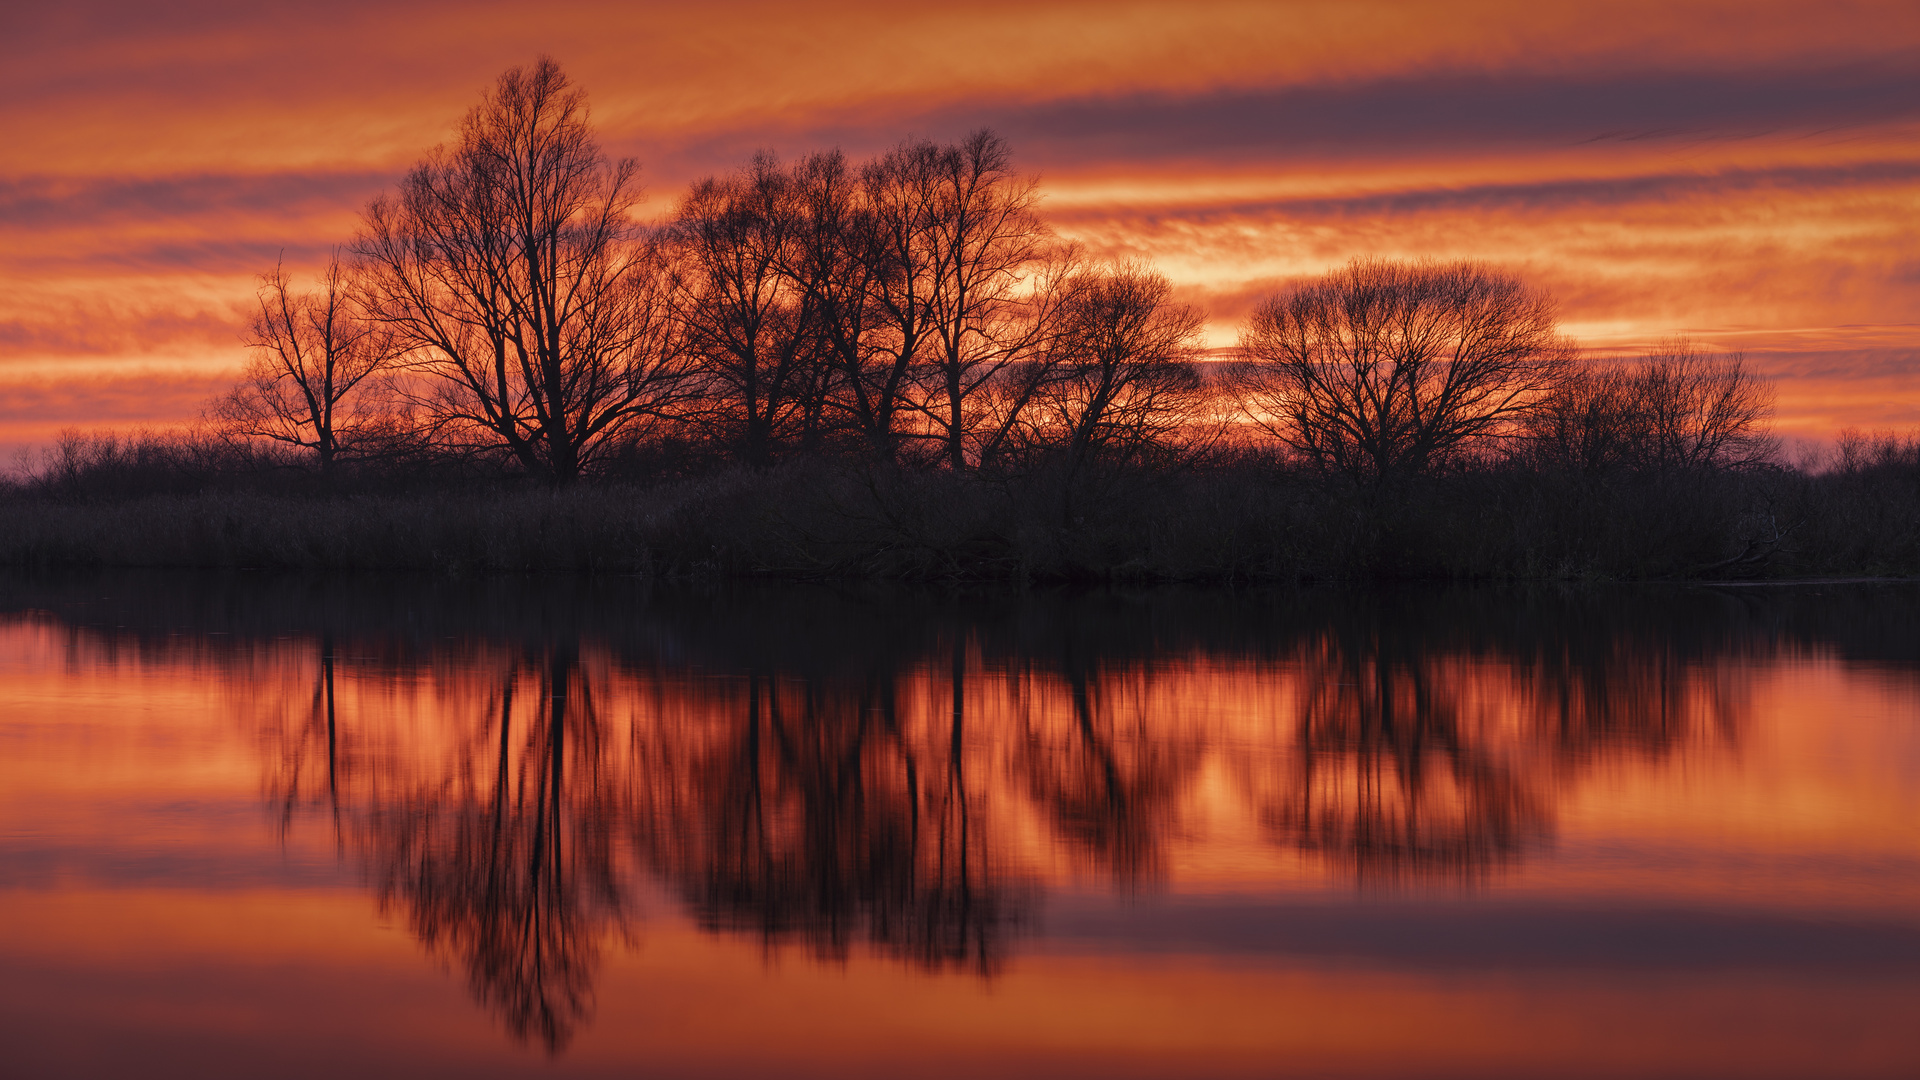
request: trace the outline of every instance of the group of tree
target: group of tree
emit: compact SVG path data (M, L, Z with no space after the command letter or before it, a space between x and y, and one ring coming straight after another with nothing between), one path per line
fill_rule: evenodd
M1452 463L1501 455L1578 473L1738 465L1765 457L1769 389L1734 357L1712 357L1683 344L1628 366L1586 360L1557 332L1552 301L1517 278L1480 264L1361 261L1267 297L1252 313L1234 356L1206 358L1202 315L1146 264L1096 262L1052 234L1040 213L1037 182L1014 171L1007 144L987 130L950 145L915 139L863 162L826 150L786 164L764 153L736 172L696 181L661 222L640 220L636 162L610 159L594 140L584 96L550 59L506 72L444 145L366 208L358 234L307 293L281 268L263 277L246 378L210 412L228 434L309 451L323 473L350 459L422 453L489 456L556 484L591 474L638 446L674 443L756 466L801 453L966 472L1160 465L1227 448L1275 451L1303 466L1372 484L1394 484Z

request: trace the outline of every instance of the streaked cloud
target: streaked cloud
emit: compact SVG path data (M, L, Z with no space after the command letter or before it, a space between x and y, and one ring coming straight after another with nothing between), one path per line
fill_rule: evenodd
M945 137L991 125L1044 180L1056 228L1100 253L1150 257L1212 315L1216 346L1262 292L1361 255L1489 259L1520 270L1558 296L1567 325L1600 350L1629 350L1678 332L1741 348L1782 378L1782 422L1806 430L1919 421L1913 366L1920 288L1920 9L1904 2L1517 3L997 3L910 9L865 0L828 6L443 3L264 4L201 0L162 6L106 0L8 10L0 22L0 324L0 442L40 412L97 409L100 421L188 417L180 387L239 366L238 326L258 274L280 259L305 275L351 234L359 208L451 128L502 68L551 51L590 93L606 146L642 158L656 213L690 180L766 147L790 155L835 145L864 156L912 134ZM148 395L94 389L50 405L60 378L145 380L158 362L197 374Z

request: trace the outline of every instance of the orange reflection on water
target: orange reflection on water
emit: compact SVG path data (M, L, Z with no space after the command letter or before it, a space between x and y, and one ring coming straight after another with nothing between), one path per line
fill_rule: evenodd
M319 1032L358 1033L394 1067L490 1059L476 1016L571 1066L837 1071L1270 1072L1276 1060L1340 1076L1414 1067L1434 1074L1679 1073L1872 1075L1920 1063L1920 1046L1898 1019L1920 1001L1917 676L1904 638L1846 628L1899 625L1915 598L1895 591L1840 600L1562 602L1468 594L1406 603L1091 599L888 616L823 595L716 616L695 603L621 617L628 630L561 629L532 636L334 629L318 633L89 631L37 616L1 629L5 818L0 964L57 990L7 999L49 1030L113 1029L127 1046L177 1032L302 1046ZM399 993L412 1003L384 1018L368 1008Z

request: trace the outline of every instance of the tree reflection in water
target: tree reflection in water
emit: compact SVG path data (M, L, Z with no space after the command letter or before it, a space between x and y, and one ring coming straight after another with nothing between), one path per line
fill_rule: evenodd
M1428 877L1470 879L1513 857L1547 829L1548 802L1529 775L1502 754L1499 740L1482 738L1470 715L1473 686L1457 662L1344 643L1331 636L1306 662L1292 734L1295 747L1281 792L1268 798L1260 810L1262 823L1278 841L1327 858L1364 882Z
M304 714L286 708L262 710L281 722L263 725L264 751L275 764L268 777L269 802L278 807L278 827L283 840L291 828L297 813L306 809L320 809L331 818L336 844L341 843L340 820L341 751L336 690L336 652L332 633L319 636L317 664Z
M989 973L1000 964L1007 935L1021 924L1030 890L994 848L992 823L980 811L991 777L972 775L962 677L947 681L952 704L945 726L927 711L903 709L900 695L916 686L900 672L881 670L845 684L815 673L756 671L709 688L681 723L656 723L639 736L646 761L646 811L632 825L646 863L674 887L708 928L756 933L769 946L796 939L818 957L842 961L856 941L927 968L966 967Z
M559 1049L592 1010L592 978L603 938L610 929L624 929L627 907L611 841L625 809L604 768L603 735L588 682L581 674L577 646L556 643L543 663L519 662L503 672L489 721L470 726L470 740L442 768L414 785L379 789L361 815L361 839L380 903L405 908L412 929L428 947L460 961L475 995L501 1013L511 1033ZM516 689L534 703L516 711Z
M323 817L426 946L464 969L473 990L519 1036L558 1050L591 1014L593 977L604 944L630 936L637 879L657 880L707 929L840 963L861 948L929 970L996 971L1025 931L1060 861L1091 868L1125 890L1165 877L1195 830L1237 814L1273 843L1360 885L1471 884L1520 859L1551 835L1560 803L1597 766L1659 761L1736 741L1745 715L1737 659L1796 646L1775 620L1750 620L1717 598L1638 607L1588 599L1294 597L1262 605L1185 594L871 603L813 592L802 603L717 605L656 599L616 627L567 624L530 636L472 634L451 646L424 637L399 650L370 636L335 655L352 628L316 634L277 706L257 691L272 682L255 662L233 669L252 716L268 716L269 785L277 817Z
M1292 716L1280 725L1284 744L1249 760L1241 773L1264 828L1275 841L1324 858L1362 883L1478 881L1550 836L1559 798L1594 764L1636 758L1651 761L1694 747L1734 743L1744 710L1739 677L1725 661L1732 646L1711 620L1635 626L1601 605L1575 603L1548 616L1524 604L1505 622L1452 617L1435 606L1383 603L1376 596L1324 613L1321 632L1295 648Z
M1154 677L1138 664L1107 672L1069 651L1022 671L1015 759L1025 792L1043 811L1067 851L1106 872L1124 890L1161 877L1177 807L1203 758L1206 743L1176 717L1155 714L1144 703L1144 684Z
M450 670L387 673L387 691L419 679L434 690L425 701L401 695L363 695L354 702L361 724L354 756L343 758L333 724L322 741L314 721L295 718L292 733L282 740L275 800L288 815L297 808L324 746L327 787L324 807L368 874L382 911L399 910L425 947L463 969L475 997L499 1013L511 1035L559 1051L592 1012L593 978L604 939L628 930L628 889L614 842L630 812L625 793L607 769L605 734L577 645L558 641L539 656L520 651L472 658ZM335 714L331 638L322 639L316 700ZM409 724L416 712L430 714L430 724Z

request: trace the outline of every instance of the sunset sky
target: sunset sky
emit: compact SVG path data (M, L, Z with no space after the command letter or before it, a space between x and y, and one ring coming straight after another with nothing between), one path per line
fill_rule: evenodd
M303 274L352 234L359 209L450 130L502 70L548 52L588 91L606 149L642 161L652 215L668 212L688 181L768 147L786 156L836 145L859 157L915 134L948 139L985 125L1008 137L1023 168L1041 175L1055 229L1103 254L1148 256L1211 315L1211 343L1227 347L1254 296L1360 255L1478 257L1515 269L1559 298L1564 328L1591 349L1619 355L1677 334L1745 353L1780 381L1778 429L1793 436L1920 425L1920 4L1891 2L1400 2L867 4L417 3L103 2L6 5L0 33L0 450L33 446L59 430L178 423L232 378L243 358L239 323L256 278L280 257Z

